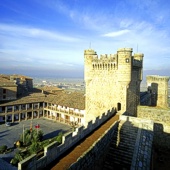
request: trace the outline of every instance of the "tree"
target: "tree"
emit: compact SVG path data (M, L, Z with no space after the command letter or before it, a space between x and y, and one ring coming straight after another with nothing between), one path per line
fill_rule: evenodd
M24 134L21 134L20 139L21 142L25 142L23 144L26 146L28 146L32 144L34 142L38 142L42 140L43 136L43 133L40 129L37 133L37 130L33 129L35 130L29 131L31 130L26 130L25 129Z
M2 145L1 147L0 145L0 153L4 153L7 149L7 146L6 145Z
M61 144L62 142L62 137L63 135L61 131L56 138L56 141Z
M19 151L15 153L14 158L9 162L12 164L16 166L17 166L18 162L22 161L24 158L24 153L23 155L21 151Z
M34 143L33 141L29 148L29 152L30 154L37 153L40 149L41 151L42 147L40 143L35 141Z

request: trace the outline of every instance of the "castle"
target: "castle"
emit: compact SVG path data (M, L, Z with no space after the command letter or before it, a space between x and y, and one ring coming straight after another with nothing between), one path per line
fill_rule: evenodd
M137 53L132 56L132 48L119 48L116 54L102 55L98 58L97 54L94 50L90 49L84 51L85 65L85 72L86 94L86 113L87 117L95 118L97 116L108 110L112 109L113 107L117 107L117 111L121 111L122 113L126 111L129 115L133 116L137 116L137 105L139 105L140 99L140 84L142 80L143 59L144 55L141 53Z

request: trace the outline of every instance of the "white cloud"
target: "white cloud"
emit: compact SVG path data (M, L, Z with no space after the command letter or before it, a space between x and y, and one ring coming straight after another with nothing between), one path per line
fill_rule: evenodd
M15 36L29 37L33 38L46 39L57 40L70 42L79 41L79 39L68 35L69 36L62 34L64 33L60 33L52 31L41 29L39 28L29 27L21 25L12 25L0 23L0 27L1 35L3 32L3 34Z
M103 34L102 36L107 37L115 37L120 36L126 34L130 32L130 30L125 29L127 30L122 30L108 33L107 34Z

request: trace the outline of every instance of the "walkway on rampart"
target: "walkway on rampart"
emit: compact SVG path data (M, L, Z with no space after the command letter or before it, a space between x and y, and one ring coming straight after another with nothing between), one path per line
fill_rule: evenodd
M76 162L76 161L88 148L92 146L95 141L109 128L113 123L119 119L119 117L120 116L116 115L110 119L100 127L96 130L89 136L85 139L78 145L74 148L68 153L61 158L58 162L56 160L56 165L54 165L54 164L47 167L46 168L46 169L59 170L64 170L69 168L72 163Z

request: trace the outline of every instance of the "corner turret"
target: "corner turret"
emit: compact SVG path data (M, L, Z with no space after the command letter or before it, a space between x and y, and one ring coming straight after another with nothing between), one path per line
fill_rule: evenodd
M131 48L119 48L117 52L118 56L118 66L119 74L118 81L120 82L124 82L128 85L131 80L131 76L132 64L132 55L133 49Z
M85 69L84 74L84 76L86 83L91 80L91 76L93 69L93 67L92 62L94 58L97 58L97 53L92 49L86 49L88 50L84 50L84 67L85 65L84 71Z
M133 63L133 67L138 67L140 71L139 72L140 75L139 76L141 82L143 78L143 60L144 54L142 53L136 53L134 54Z

